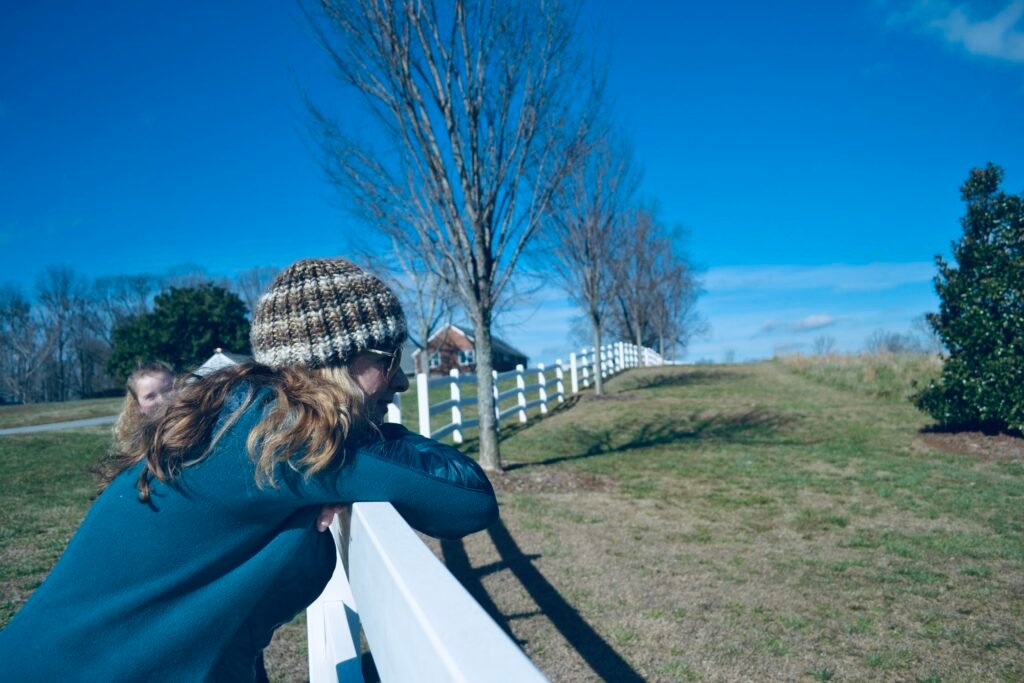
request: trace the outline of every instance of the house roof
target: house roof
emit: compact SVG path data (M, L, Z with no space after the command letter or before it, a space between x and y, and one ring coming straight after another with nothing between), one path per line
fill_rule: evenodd
M528 359L527 355L510 344L492 334L492 351L498 353L510 356L514 356ZM440 335L449 329L453 329L463 335L471 342L475 343L475 335L473 329L466 327L460 327L452 324L448 324L442 327L429 338L428 344ZM418 353L419 349L415 352Z
M217 348L212 356L191 374L199 376L205 376L223 368L243 363L252 360L251 356L226 352L219 348Z

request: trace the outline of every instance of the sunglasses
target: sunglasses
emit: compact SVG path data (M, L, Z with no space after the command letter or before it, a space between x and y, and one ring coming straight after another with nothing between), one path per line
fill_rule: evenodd
M367 349L367 352L373 355L381 357L385 357L389 359L386 371L386 374L389 380L395 375L400 368L402 353L401 347L399 347L393 352L389 352L372 349Z

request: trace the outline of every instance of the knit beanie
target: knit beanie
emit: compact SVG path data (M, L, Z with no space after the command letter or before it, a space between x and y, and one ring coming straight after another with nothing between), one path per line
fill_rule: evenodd
M301 259L279 274L260 298L251 323L251 343L255 361L272 367L301 366L312 368L347 364L359 353L368 349L393 350L403 343L407 335L405 316L397 297L381 280L345 259Z

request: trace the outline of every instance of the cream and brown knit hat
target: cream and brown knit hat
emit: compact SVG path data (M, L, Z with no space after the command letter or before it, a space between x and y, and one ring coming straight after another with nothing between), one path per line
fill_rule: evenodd
M255 361L272 367L299 366L314 368L349 363L356 354L368 349L393 350L406 340L407 331L404 313L394 292L379 279L345 259L302 259L291 265L278 275L259 300L251 325L251 343Z

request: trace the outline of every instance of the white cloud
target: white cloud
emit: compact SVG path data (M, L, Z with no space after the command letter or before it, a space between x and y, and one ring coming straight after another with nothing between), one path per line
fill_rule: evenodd
M988 18L982 18L978 10L970 8L968 4L953 4L944 0L919 0L908 6L890 7L889 23L911 25L923 30L940 34L946 42L961 47L970 53L1016 62L1024 62L1024 28L1018 25L1024 14L1024 0L1012 0Z
M935 265L930 262L911 262L907 263L876 263L861 265L835 264L816 266L754 266L713 268L708 270L704 282L705 290L710 294L755 290L826 290L846 292L863 291L877 291L896 288L903 285L929 283L935 275Z
M796 322L793 326L793 331L800 332L813 331L834 325L837 322L835 318L826 314L817 314L808 316L801 320Z
M769 321L762 326L761 333L785 332L792 333L800 333L814 331L837 324L837 318L827 314L812 314L804 317L798 320L789 322L774 320Z
M947 16L933 23L943 34L947 41L961 45L971 53L1015 61L1024 62L1024 32L1016 28L1016 24L1024 14L1024 0L1015 0L990 19L979 21L972 21L961 7L953 8Z

